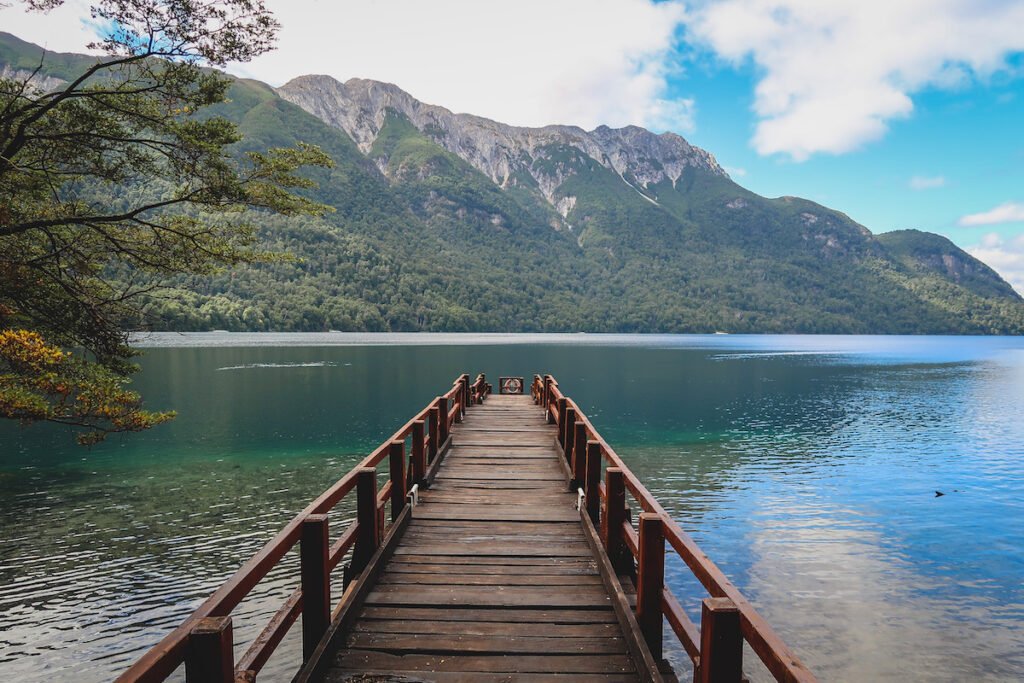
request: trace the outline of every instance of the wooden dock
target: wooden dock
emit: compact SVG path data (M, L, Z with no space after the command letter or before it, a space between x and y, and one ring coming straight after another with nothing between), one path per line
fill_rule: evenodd
M567 471L555 447L557 428L547 424L529 396L495 396L473 411L452 432L452 444L430 489L421 494L404 534L344 636L337 637L338 650L330 654L324 679L331 682L356 680L365 675L405 677L412 680L466 681L509 680L529 674L529 680L640 681L637 671L600 572L594 550L587 542L576 506L577 496L567 488Z
M748 643L777 681L816 680L733 586L657 503L550 376L535 376L528 394L494 394L482 374L473 384L465 374L365 460L311 504L178 627L118 679L123 682L163 680L184 662L188 682L251 683L294 622L302 615L303 662L294 683L358 681L675 681L675 674L662 656L666 623L693 664L696 682L740 683L743 679L743 643ZM230 612L292 547L300 546L301 584L236 662ZM666 546L679 555L712 595L701 603L700 630L664 583ZM327 514L350 492L356 493L356 518L331 542ZM331 572L342 564L345 584L339 601L331 599ZM523 390L521 378L501 378L501 391ZM389 479L377 487L377 466L387 460ZM639 511L634 528L631 510Z

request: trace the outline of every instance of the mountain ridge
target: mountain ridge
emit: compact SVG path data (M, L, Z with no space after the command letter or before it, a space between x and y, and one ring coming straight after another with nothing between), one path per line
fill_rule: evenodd
M337 210L321 218L257 215L263 247L296 256L292 262L242 266L209 276L172 278L170 295L145 299L141 318L124 321L131 328L191 330L540 331L635 332L1024 333L1024 301L995 272L940 236L910 230L875 235L839 211L796 197L764 198L734 183L709 153L672 134L655 134L639 128L516 127L422 103L396 86L357 78L349 85L309 75L276 89L256 80L234 79L227 101L211 111L235 122L243 135L238 152L307 142L318 145L337 161L335 169L308 172L319 185L309 196ZM43 49L0 33L0 70L38 64ZM63 78L96 57L56 55L40 74ZM116 196L139 189L106 187L95 196Z
M627 175L644 189L667 178L675 185L686 166L696 166L718 175L729 177L710 153L689 144L683 137L671 132L656 134L637 126L614 129L602 125L589 132L577 126L556 124L540 127L514 126L471 114L457 113L440 106L423 103L394 84L355 77L343 83L327 75L307 75L295 78L277 89L278 94L328 123L343 129L366 154L383 127L388 108L397 111L444 148L462 158L504 188L522 181L522 172L528 173L551 205L559 209L553 190L565 181L562 165L549 163L560 145L570 145L615 172L641 195L652 199L628 179ZM565 205L558 212L565 214Z

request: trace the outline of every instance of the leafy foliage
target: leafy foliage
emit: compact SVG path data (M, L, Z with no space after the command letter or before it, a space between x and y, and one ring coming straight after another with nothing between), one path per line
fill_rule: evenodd
M294 261L238 267L205 278L175 278L175 297L148 299L144 316L131 319L128 326L175 330L414 331L580 331L593 332L1014 333L1024 330L1024 304L993 272L977 277L995 284L988 292L938 272L915 269L895 253L883 236L876 238L841 213L799 198L764 199L721 177L692 171L676 182L645 188L647 200L610 170L569 150L553 150L544 162L574 165L577 172L558 189L559 195L577 198L566 228L538 203L536 188L502 189L392 111L371 150L364 157L346 135L276 97L260 83L236 81L223 114L239 122L248 142L290 144L288 135L315 143L338 162L335 169L313 172L320 188L309 196L335 207L337 212L321 217L261 217L258 238L268 250L293 254Z
M231 80L205 66L249 59L269 49L278 25L260 2L242 0L196 3L189 0L101 0L91 7L94 19L110 27L106 37L92 46L105 52L101 58L57 58L58 87L40 87L40 76L47 75L45 54L30 45L37 67L0 81L0 259L0 329L38 345L82 348L86 354L55 366L56 380L72 388L72 402L51 383L36 386L35 365L14 362L15 356L0 358L11 406L22 406L8 415L27 421L40 418L100 428L92 434L142 429L161 420L141 409L135 396L120 389L120 382L134 370L122 320L134 315L136 297L157 291L163 279L181 273L210 275L222 267L267 260L268 255L256 241L257 211L293 216L322 213L329 208L293 190L313 188L313 181L297 173L302 166L330 167L331 159L315 147L298 142L287 149L231 151L242 140L236 123L208 111L225 99ZM46 10L61 4L60 0L29 0L28 10ZM111 280L111 269L119 269L126 277ZM40 401L50 398L51 410L43 410ZM18 65L27 62L23 43ZM36 387L30 402L26 387Z
M143 409L140 395L124 388L127 378L105 367L47 344L38 333L22 330L1 330L0 336L0 416L30 422L44 420L88 429L77 437L83 445L96 443L112 432L140 431L173 418L174 412L150 412Z

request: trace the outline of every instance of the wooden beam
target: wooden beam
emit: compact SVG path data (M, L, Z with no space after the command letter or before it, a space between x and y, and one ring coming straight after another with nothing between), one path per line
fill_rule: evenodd
M656 659L660 660L662 656L663 620L661 609L661 600L664 583L664 567L665 543L661 516L655 513L643 512L639 518L639 551L636 612L637 618L651 652Z
M334 612L330 627L312 654L294 678L292 683L308 683L322 680L326 670L333 662L333 655L344 642L346 635L354 622L357 615L374 586L381 571L393 554L411 520L412 508L407 506L400 516L390 528L387 536L368 562L362 574L346 593Z
M700 656L694 679L699 683L740 683L743 679L742 670L743 638L741 630L741 617L737 606L728 598L707 598L702 601L702 613L700 635Z
M197 621L189 633L185 663L187 683L232 683L234 678L233 639L232 621L230 616L203 617Z
M601 504L600 485L602 458L600 443L592 440L586 442L586 458L585 481L586 507L589 517L597 525L600 520L600 508Z
M351 571L353 575L360 573L377 549L379 536L378 525L376 468L363 468L358 471L357 488L357 510L358 532L351 567Z
M425 432L426 424L424 420L417 420L413 425L411 437L412 443L411 457L412 465L412 477L413 483L422 485L424 481L426 473L426 469Z
M300 545L300 569L302 600L302 636L304 661L308 659L326 630L330 620L330 603L329 537L328 516L321 514L307 515L303 523Z
M389 464L391 487L390 497L391 501L391 518L393 523L406 505L407 488L406 483L406 469L404 441L394 441L390 444L389 453Z
M597 562L602 579L612 601L612 605L626 641L630 653L640 673L643 680L658 683L664 680L659 670L657 661L648 647L635 615L632 611L615 571L603 549L596 529L587 515L581 515L581 521L585 536Z

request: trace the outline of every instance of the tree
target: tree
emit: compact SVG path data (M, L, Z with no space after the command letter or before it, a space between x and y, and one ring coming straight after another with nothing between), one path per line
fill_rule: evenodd
M212 68L248 60L270 49L279 26L260 0L99 0L90 9L94 21L107 28L104 38L88 46L103 53L58 87L39 88L44 61L31 74L0 80L0 415L28 422L47 419L84 428L80 441L94 443L110 432L137 431L169 419L174 414L145 412L139 396L124 387L135 368L122 321L134 317L136 297L152 292L160 278L183 273L204 274L225 266L271 258L256 248L253 221L262 213L317 214L329 209L293 192L313 185L299 174L305 165L330 166L330 158L311 145L238 155L231 148L241 137L230 120L211 114L208 107L224 101L232 80ZM64 0L25 0L26 11L48 11ZM130 277L110 278L112 266Z

